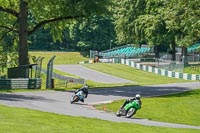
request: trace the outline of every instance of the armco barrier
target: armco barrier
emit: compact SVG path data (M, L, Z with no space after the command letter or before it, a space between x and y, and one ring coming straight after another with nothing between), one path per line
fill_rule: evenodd
M139 63L136 63L132 61L130 61L127 59L121 59L121 63L124 64L125 64L132 67L145 71L150 72L161 75L169 77L173 77L178 79L193 80L200 80L200 75L198 74L191 74L178 72L170 71L165 70L149 66L143 65Z
M35 79L25 78L13 78L11 79L0 79L0 89L37 89L41 88L42 80L39 78Z

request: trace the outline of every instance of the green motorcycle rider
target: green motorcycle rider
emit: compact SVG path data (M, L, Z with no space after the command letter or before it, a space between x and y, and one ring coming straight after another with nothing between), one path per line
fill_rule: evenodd
M139 105L140 105L140 109L142 105L141 96L140 94L136 94L135 97L134 97L131 99L127 99L121 107L122 108L123 108L129 103L134 102L132 101L137 100Z
M126 116L127 118L131 118L137 111L137 110L141 109L142 102L141 102L140 98L141 98L140 94L136 94L136 96L134 98L126 100L124 103L117 112L116 115L116 116L120 117L121 116Z

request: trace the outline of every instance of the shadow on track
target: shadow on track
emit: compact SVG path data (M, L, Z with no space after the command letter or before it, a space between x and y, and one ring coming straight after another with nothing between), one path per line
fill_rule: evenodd
M14 94L13 94L4 93L0 94L0 100L15 101L22 101L26 100L41 101L56 101L54 100L45 98L41 96L35 96L29 95L31 96L26 95Z
M135 95L137 93L142 94L143 97L155 96L164 95L186 91L192 90L190 88L186 87L169 86L164 87L150 86L133 86L131 87L119 87L109 88L93 90L94 89L90 90L89 91L90 94L101 95L110 96L108 95L116 96L131 97Z

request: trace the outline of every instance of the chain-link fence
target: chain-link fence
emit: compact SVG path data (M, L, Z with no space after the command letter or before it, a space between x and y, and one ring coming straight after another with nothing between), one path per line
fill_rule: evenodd
M98 51L90 50L90 59L94 59L94 56L97 55L98 55Z
M158 68L170 71L183 72L184 68L184 63L179 61L163 60L165 59L156 58L155 63L155 67Z

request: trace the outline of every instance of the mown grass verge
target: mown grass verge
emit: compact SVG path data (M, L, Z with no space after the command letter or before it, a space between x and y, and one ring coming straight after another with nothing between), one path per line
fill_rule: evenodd
M29 52L30 56L35 56L36 58L40 57L44 57L43 61L42 62L43 68L46 68L46 66L51 58L55 55L56 56L54 60L54 64L76 64L82 61L85 61L90 59L86 57L85 57L79 52L48 52L50 51L44 52L45 51L39 52L31 52L33 51Z
M81 117L74 117L50 113L31 110L19 108L8 107L4 106L0 106L0 120L1 118L0 125L0 132L3 133L79 133L81 130L81 133L130 133L134 132L147 133L153 133L157 132L168 133L195 133L199 132L199 130L187 129L179 129L160 127L153 127L127 123L119 123L96 119Z
M196 125L200 126L200 103L200 89L196 90L180 93L175 94L166 96L155 97L151 98L142 98L142 109L138 111L135 117L138 118L143 118L151 120L168 122L175 123L187 124L192 125ZM106 108L107 112L108 111L116 112L125 100L121 100L119 101L114 101L113 103L96 105L95 107L98 109L102 110Z
M84 64L84 66L89 68L92 69L105 73L109 74L122 78L130 80L136 83L133 83L133 85L139 85L162 84L168 83L183 82L191 82L181 79L171 78L155 74L152 73L139 70L126 65L120 64L102 63L97 63L95 64Z

